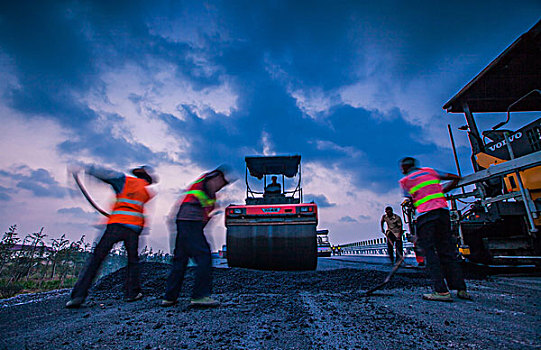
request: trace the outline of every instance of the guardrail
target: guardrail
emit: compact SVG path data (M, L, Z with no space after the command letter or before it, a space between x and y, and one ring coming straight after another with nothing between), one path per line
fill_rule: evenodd
M341 249L341 254L346 255L387 255L387 247L386 238L377 238L375 239L367 240L358 242L350 243L340 245ZM412 242L408 242L404 235L403 242L404 254L407 256L414 255L414 246Z

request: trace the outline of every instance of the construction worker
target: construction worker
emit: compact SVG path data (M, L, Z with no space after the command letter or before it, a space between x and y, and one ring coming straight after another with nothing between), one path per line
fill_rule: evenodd
M272 182L268 185L266 186L264 191L264 195L277 195L281 194L281 187L280 183L277 182L277 176L272 176L271 179Z
M112 211L108 217L107 225L105 231L100 239L74 287L71 294L71 299L66 303L66 308L77 308L84 302L91 284L104 260L116 242L123 241L128 255L127 276L125 287L125 300L131 302L141 299L142 295L139 278L138 253L139 235L145 226L144 211L144 205L155 195L146 187L156 182L156 177L152 175L152 169L147 166L136 168L130 172L136 177L127 176L122 173L92 165L86 167L70 166L70 171L76 173L83 170L88 174L95 177L112 186L116 194L116 199Z
M189 258L193 259L197 265L194 285L191 298L191 306L216 306L220 303L210 297L212 290L212 264L210 247L204 235L204 228L211 218L211 212L215 209L216 193L228 184L224 167L220 167L215 170L203 175L193 182L185 193L176 216L176 223L177 233L171 271L167 281L165 294L160 305L166 307L176 304L183 282Z
M406 157L401 160L400 164L402 172L405 176L399 181L407 200L411 201L418 214L416 226L417 244L424 250L427 269L433 283L434 292L430 294L424 294L422 299L448 302L453 301L448 289L458 290L457 296L462 299L471 300L471 296L467 293L460 262L456 240L450 233L450 216L444 193L454 188L460 179L457 175L439 172L427 167L419 168L418 163L414 158ZM441 180L452 180L442 188Z
M397 261L401 259L403 255L403 244L402 239L403 231L403 227L401 217L394 213L392 207L389 206L385 208L385 213L382 217L380 222L381 228L382 233L386 236L387 244L387 248L388 254L391 264L395 264L394 255L394 250L396 246L396 259ZM387 230L384 229L385 222L387 226Z

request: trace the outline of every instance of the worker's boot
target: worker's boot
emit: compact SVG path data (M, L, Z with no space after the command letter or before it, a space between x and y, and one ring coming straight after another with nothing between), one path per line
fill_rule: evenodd
M75 297L68 301L65 306L67 308L78 308L84 303L85 299L86 298L80 297Z
M169 300L163 299L160 303L159 305L163 307L169 307L174 305L178 302L175 300Z
M217 301L209 297L201 297L203 298L191 299L191 306L196 307L215 307L220 305L221 304Z
M452 302L453 300L450 293L449 292L443 293L434 292L434 293L427 294L423 294L423 299L428 300L435 301Z
M457 293L457 297L461 299L468 300L473 300L472 296L465 290L459 290Z
M143 294L142 293L138 293L138 294L132 297L125 298L125 301L128 302L132 302L137 301L143 298Z

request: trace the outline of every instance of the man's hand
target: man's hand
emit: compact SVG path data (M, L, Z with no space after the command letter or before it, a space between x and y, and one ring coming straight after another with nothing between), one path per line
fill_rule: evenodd
M442 189L444 193L446 193L455 188L461 178L457 175L448 173L445 177L442 177L442 180L451 180L451 181L445 184Z

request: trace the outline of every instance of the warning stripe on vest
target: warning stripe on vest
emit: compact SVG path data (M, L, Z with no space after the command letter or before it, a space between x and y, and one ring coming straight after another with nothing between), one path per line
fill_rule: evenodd
M123 215L134 216L144 218L144 214L136 212L126 211L122 211L116 210L112 212L111 215Z
M141 201L140 201L124 198L120 198L116 200L118 201L117 202L127 203L132 204L138 205L142 207L145 204Z
M435 184L439 184L440 182L440 180L436 179L434 180L428 180L416 185L417 186L412 187L409 192L411 194L415 193L415 192L424 187Z
M206 195L204 191L198 190L190 190L185 192L185 196L190 194L195 196L200 202L203 207L208 207L213 205L216 201L216 200L211 199Z
M445 195L442 193L435 193L437 194L432 194L422 198L415 202L414 205L416 207L425 203L431 200L439 198L445 198Z

